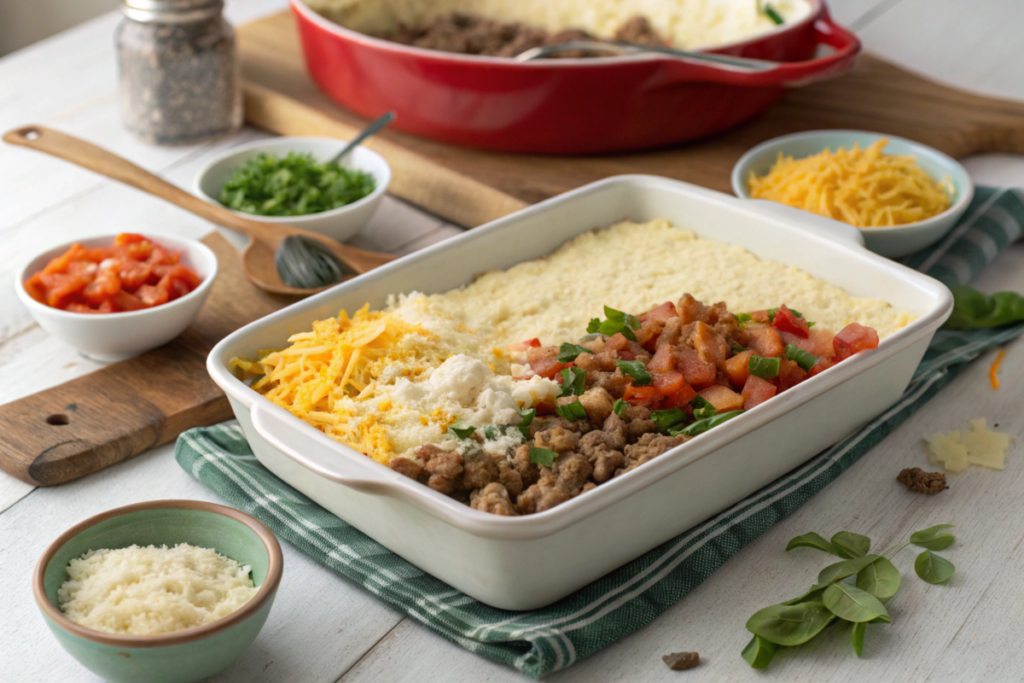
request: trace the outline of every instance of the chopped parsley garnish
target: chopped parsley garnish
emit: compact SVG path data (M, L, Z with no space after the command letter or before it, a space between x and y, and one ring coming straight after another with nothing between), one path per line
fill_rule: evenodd
M776 25L780 25L784 23L783 17L769 4L765 4L763 8L764 14L770 18Z
M752 355L749 360L748 365L751 374L755 375L763 379L771 379L779 375L780 367L780 358L771 358Z
M806 351L801 349L793 344L788 344L785 349L786 357L790 360L795 361L803 369L809 371L819 361L818 357Z
M565 364L572 362L580 355L584 353L592 354L593 352L583 346L569 343L562 343L558 354L556 357L559 362Z
M563 379L560 397L575 395L582 395L584 392L586 372L583 369L575 367L561 369L561 374Z
M555 451L534 446L531 446L530 451L530 462L538 465L542 465L550 468L553 464L554 460L557 459L558 455Z
M587 333L599 333L608 336L612 336L617 333L622 333L629 341L637 341L633 330L640 329L640 322L636 316L629 314L604 306L606 320L602 321L598 318L592 318L587 328Z
M620 398L615 401L613 405L613 409L614 413L620 417L622 416L628 407L628 404L622 399Z
M353 203L372 193L377 184L372 175L333 163L317 161L312 154L291 152L283 158L260 153L235 169L218 196L220 203L229 208L250 214L272 216L297 216L323 212Z
M570 403L556 405L556 414L574 423L577 419L583 419L587 417L586 411L578 398Z
M525 438L529 438L529 428L536 414L536 410L532 408L526 411L517 411L517 412L521 418L521 422L516 426Z
M615 361L616 366L626 374L633 378L637 386L644 386L651 383L652 377L642 362L638 361Z
M687 416L680 408L673 408L662 410L655 410L651 412L651 420L658 426L659 430L666 432L685 421Z
M713 405L701 396L696 396L689 404L693 409L693 415L697 420L709 418L715 415L717 411Z
M448 427L448 431L453 434L459 439L466 439L470 437L477 428L460 420L454 423Z
M676 429L670 430L670 435L677 435L696 436L705 432L743 413L743 410L736 410L718 414L711 417L699 420L682 429Z

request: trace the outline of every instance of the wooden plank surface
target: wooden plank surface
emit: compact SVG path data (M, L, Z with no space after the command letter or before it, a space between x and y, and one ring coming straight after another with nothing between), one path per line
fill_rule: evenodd
M1015 641L1023 630L1015 607L1024 597L1017 520L1024 518L1019 440L1006 473L971 471L954 479L951 498L926 499L910 515L871 485L889 486L890 469L907 458L924 458L919 437L970 419L964 405L981 415L1024 403L1023 344L1010 345L1000 392L986 388L987 358L981 360L945 392L811 502L741 552L685 600L647 628L551 680L570 678L592 681L647 680L727 681L769 679L783 681L1018 681L1023 667ZM782 553L786 539L810 529L865 528L881 544L893 528L920 519L943 521L955 513L961 541L947 552L963 573L961 584L906 593L895 607L896 625L869 630L864 660L854 659L844 638L796 652L763 674L753 674L737 656L748 614L819 566L811 556ZM431 634L284 544L286 571L279 598L261 636L239 661L214 680L243 683L354 680L478 681L511 682L530 680ZM61 649L44 627L25 585L32 565L47 543L74 522L100 511L139 500L176 497L221 501L177 466L167 445L80 481L56 488L38 490L0 473L0 608L6 617L0 622L0 664L6 681L98 681ZM237 139L197 148L162 150L137 145L118 124L111 36L118 18L109 16L0 61L0 128L33 121L61 127L129 155L131 159L184 187L217 146L237 144L259 135L250 130ZM155 229L201 238L211 227L194 217L71 167L61 174L53 160L0 146L0 173L5 201L0 227L5 249L0 259L0 281L10 283L15 267L47 243L58 243L95 230ZM942 32L932 32L932 0L831 0L834 16L857 27L870 50L891 57L897 49L911 66L962 87L992 88L985 73L1005 66L1016 51L1016 26L999 20L1015 11L1016 0L987 0L957 14L963 21L942 22ZM96 370L97 366L35 327L22 308L0 295L0 367L5 371L0 403ZM354 243L361 247L405 251L458 232L437 218L390 199ZM967 165L976 181L1024 185L1024 158L1003 155L969 159ZM977 281L985 291L1024 287L1024 243L1001 256ZM710 642L700 670L671 673L656 659L662 652ZM228 19L237 23L284 6L283 0L236 0L227 3ZM1024 69L1009 69L1005 95L1024 100ZM38 181L12 186L22 175ZM905 3L913 3L914 12L896 12ZM1002 52L1001 63L981 60ZM948 624L964 627L953 637ZM943 62L942 73L928 66Z

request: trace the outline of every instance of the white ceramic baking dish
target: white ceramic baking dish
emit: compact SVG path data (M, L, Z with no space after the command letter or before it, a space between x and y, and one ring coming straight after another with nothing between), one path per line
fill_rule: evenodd
M796 467L884 411L901 396L934 333L952 310L950 291L936 281L865 250L858 230L773 203L740 199L680 182L648 176L621 176L600 181L536 205L399 260L248 325L220 342L210 353L207 370L226 393L257 458L277 476L412 563L480 601L503 609L526 610L549 604L710 517ZM660 217L709 238L740 245L758 256L795 266L859 296L881 298L919 318L883 341L876 350L858 355L633 471L549 511L519 518L496 516L471 509L381 465L332 439L266 400L233 375L228 363L235 355L252 356L260 349L281 347L291 332L308 329L313 321L362 306L383 307L388 294L411 291L440 292L468 283L479 273L543 256L577 234L624 219L644 221Z

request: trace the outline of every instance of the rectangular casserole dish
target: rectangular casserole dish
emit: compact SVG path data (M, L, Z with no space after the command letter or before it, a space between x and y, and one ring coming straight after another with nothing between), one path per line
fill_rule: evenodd
M401 259L245 326L219 343L208 357L208 371L227 396L257 458L278 477L420 568L484 603L510 610L534 609L559 599L751 494L880 414L901 396L934 333L951 312L952 294L939 282L865 250L858 229L769 202L743 200L677 181L647 176L619 176L587 185ZM647 221L660 217L707 238L739 245L760 257L794 266L859 296L881 298L918 319L883 341L876 350L859 354L723 425L596 489L543 513L513 519L476 511L406 477L337 442L262 397L233 375L229 365L232 356L254 356L258 349L283 347L289 334L308 329L313 321L368 304L383 308L388 294L413 291L442 292L470 282L475 275L546 255L577 234L624 219Z

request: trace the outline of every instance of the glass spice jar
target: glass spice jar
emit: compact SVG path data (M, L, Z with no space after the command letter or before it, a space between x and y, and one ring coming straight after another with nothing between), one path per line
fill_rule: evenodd
M123 120L128 130L145 142L162 145L188 145L232 134L242 126L243 115L238 64L236 59L234 31L221 15L223 4L221 0L122 0L123 19L117 30L115 39L120 79L120 101Z

